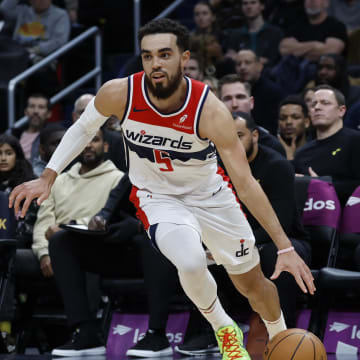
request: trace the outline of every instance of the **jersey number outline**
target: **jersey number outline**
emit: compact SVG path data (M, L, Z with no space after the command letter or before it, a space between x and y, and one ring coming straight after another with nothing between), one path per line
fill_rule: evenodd
M174 171L173 167L171 163L171 159L169 153L165 151L156 149L153 150L156 163L161 164L163 164L167 167L165 168L159 167L159 170L165 172Z

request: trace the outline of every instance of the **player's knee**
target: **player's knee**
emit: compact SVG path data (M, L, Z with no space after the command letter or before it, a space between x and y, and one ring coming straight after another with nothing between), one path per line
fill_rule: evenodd
M179 273L185 274L189 276L193 276L197 277L202 275L203 273L207 271L207 265L205 256L201 254L198 254L193 256L186 259L181 265L178 269Z

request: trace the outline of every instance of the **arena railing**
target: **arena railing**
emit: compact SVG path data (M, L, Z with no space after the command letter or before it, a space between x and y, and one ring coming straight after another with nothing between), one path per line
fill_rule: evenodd
M94 52L95 64L94 68L50 98L50 105L53 105L90 80L90 79L95 78L95 87L97 91L102 83L102 64L101 60L102 46L102 38L98 27L94 26L85 31L72 40L40 61L10 80L8 86L8 129L20 127L27 122L28 118L25 116L15 122L15 92L17 84L30 76L61 56L80 44L87 39L94 36L95 47Z

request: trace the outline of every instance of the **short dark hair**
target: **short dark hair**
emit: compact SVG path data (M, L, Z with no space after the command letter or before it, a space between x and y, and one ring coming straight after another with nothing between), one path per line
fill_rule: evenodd
M204 0L200 0L195 3L194 7L195 9L195 6L200 5L204 5L208 7L214 16L215 13L214 8L209 2L210 1Z
M232 115L234 120L239 117L245 120L246 126L250 131L253 131L258 129L257 125L254 120L251 114L249 113L244 112L240 111L235 111L237 112L232 112Z
M259 0L260 3L265 6L266 4L265 0ZM240 5L242 5L242 1L244 0L241 0L240 3Z
M138 40L140 44L144 36L155 34L169 33L174 34L177 38L176 43L181 51L189 50L189 32L187 28L178 22L174 20L167 18L163 18L161 19L153 20L149 22L142 27L140 29L138 33Z
M228 84L239 82L243 84L245 89L249 95L250 97L251 95L251 84L247 82L243 82L238 74L228 74L224 76L219 80L218 89L220 95L223 85Z
M298 105L301 106L303 114L306 117L308 117L308 109L303 99L298 95L289 95L280 102L279 107L279 113L282 106L290 104L294 105Z
M329 85L325 84L321 85L319 85L314 88L314 92L318 91L319 90L328 90L332 91L339 106L342 106L346 104L346 102L345 97L341 91Z
M50 100L49 96L46 95L42 93L38 92L39 93L33 93L28 96L27 101L27 105L28 103L29 98L42 98L46 100L47 102L47 109L49 110L51 109Z
M39 138L40 142L41 145L45 145L52 133L60 131L66 131L65 126L64 128L61 124L55 123L49 123L51 124L47 124L40 132Z

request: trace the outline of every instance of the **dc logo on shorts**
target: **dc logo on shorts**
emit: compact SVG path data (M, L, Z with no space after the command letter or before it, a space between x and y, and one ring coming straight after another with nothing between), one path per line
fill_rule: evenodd
M249 248L244 248L244 244L245 240L243 239L241 239L240 242L241 245L240 250L236 251L236 257L240 257L245 256L249 254Z

